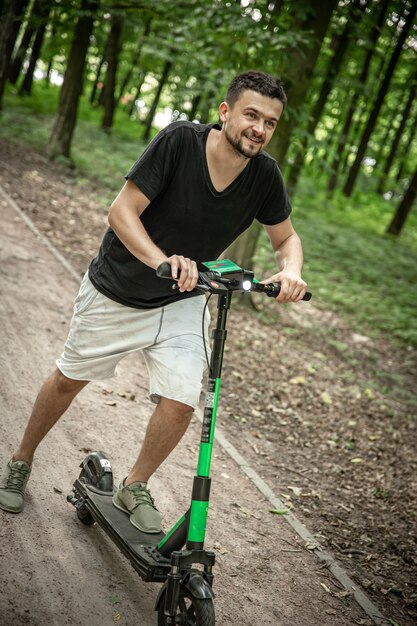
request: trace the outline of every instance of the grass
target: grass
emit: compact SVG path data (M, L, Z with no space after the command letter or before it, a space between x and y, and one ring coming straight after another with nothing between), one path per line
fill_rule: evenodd
M145 147L145 143L140 137L142 129L138 122L130 120L126 112L122 109L116 110L114 130L109 134L101 129L102 110L90 106L86 98L81 98L77 123L71 148L71 161L67 164L76 169L80 182L95 178L103 185L103 195L101 199L106 207L124 183L124 177ZM52 86L46 87L36 82L33 95L29 98L22 98L17 96L14 89L9 89L6 93L3 109L0 120L0 136L7 139L26 143L38 150L43 151L47 144L52 128L59 95L59 88Z
M367 334L384 333L405 344L417 346L416 288L417 284L417 216L415 211L411 213L400 237L392 237L384 234L395 208L395 202L386 201L376 194L357 189L350 199L337 192L331 198L326 195L324 176L310 171L302 178L294 200L293 222L303 240L305 255L305 276L313 293L316 305L323 308L331 308L349 317L358 333ZM138 157L145 145L140 137L141 127L122 110L117 110L114 128L110 135L100 129L101 113L82 98L77 126L72 145L72 164L81 183L93 178L99 181L103 190L100 200L105 208L123 184L124 176ZM45 87L37 83L30 98L20 98L11 90L7 91L0 121L0 137L26 143L39 150L44 150L51 130L59 92L57 87ZM271 254L266 236L262 235L258 249L257 262L261 268L270 269Z

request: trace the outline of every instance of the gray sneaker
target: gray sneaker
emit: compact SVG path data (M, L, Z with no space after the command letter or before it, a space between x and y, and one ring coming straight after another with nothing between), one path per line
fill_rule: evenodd
M162 517L160 513L154 505L154 501L145 483L137 482L132 483L125 487L122 481L118 490L113 497L113 502L114 506L130 515L130 522L141 531L145 533L157 533L161 532Z
M27 482L31 472L31 466L27 463L23 461L11 461L7 465L5 474L0 483L0 508L6 511L14 513L18 513L22 511L24 506L24 494Z

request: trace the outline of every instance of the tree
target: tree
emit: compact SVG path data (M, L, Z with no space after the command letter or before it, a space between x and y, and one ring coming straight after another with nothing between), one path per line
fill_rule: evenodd
M387 233L395 235L399 235L411 210L417 195L417 167L410 181L407 189L402 199L390 224L387 229Z
M3 96L9 70L9 66L15 44L20 27L23 18L28 4L28 0L6 0L3 9L1 26L2 26L0 37L0 109L2 108Z
M47 0L40 0L40 5L38 15L39 23L32 47L28 66L23 80L19 90L19 95L30 95L32 87L34 74L37 62L39 58L46 29L51 5Z
M293 28L297 29L301 32L310 35L304 37L303 41L297 42L295 46L289 49L284 72L281 76L284 82L288 103L268 148L268 150L282 168L290 143L290 139L310 87L314 71L323 41L329 25L332 14L337 5L337 0L327 0L316 4L315 8L309 7L306 11L299 24L294 24Z
M414 138L417 132L417 115L415 114L409 126L408 132L408 136L406 140L405 147L403 148L398 169L396 176L396 181L400 181L403 175L404 171L408 162L409 153L412 145L414 141Z
M386 180L393 164L405 127L410 115L417 91L417 73L411 78L411 88L407 99L405 102L401 116L401 120L395 133L388 156L387 157L378 182L377 192L382 194L384 190Z
M83 81L83 74L90 37L93 30L94 17L98 7L98 0L82 0L79 18L74 29L74 33L63 84L61 89L58 109L48 147L48 156L52 159L60 155L69 158L71 142L76 122L79 99L82 91Z
M113 14L111 17L111 27L107 44L107 69L103 96L104 112L102 123L102 128L108 131L112 127L115 108L116 103L115 98L116 77L119 60L121 32L122 34L123 17L119 14Z
M345 116L343 127L340 133L331 166L331 175L327 186L328 191L333 191L337 185L338 175L343 153L346 147L349 130L351 127L354 114L356 110L360 94L367 82L372 58L375 52L378 39L385 21L388 7L388 0L381 0L376 10L377 14L371 30L367 47L358 81L359 85L354 90L348 110Z
M143 134L143 140L149 140L153 121L157 108L162 91L164 86L167 81L168 77L173 66L173 59L167 59L164 64L162 72L159 79L157 88L152 103L145 121L145 126Z
M358 0L354 0L341 35L334 38L334 53L329 62L326 74L322 83L319 95L315 103L309 118L306 131L301 142L298 147L294 160L286 180L287 186L290 192L294 190L296 186L304 161L306 149L308 144L309 138L313 137L332 88L334 80L340 70L350 43L352 36L352 27L361 17L366 5L362 3Z
M412 26L417 10L417 4L413 3L406 17L396 45L388 65L385 76L384 76L365 127L359 147L354 162L351 167L345 184L343 190L344 194L349 197L352 193L354 185L358 176L360 167L368 145L369 140L377 122L378 116L383 103L405 42Z
M144 31L141 40L138 45L135 52L132 57L128 70L125 74L120 86L119 93L117 100L120 101L132 77L134 68L135 68L139 65L143 47L144 42L148 37L150 32L152 20L149 16L146 21Z
M36 30L37 20L39 14L39 10L42 0L35 0L22 37L17 50L10 64L8 76L8 79L11 84L15 84L19 77L26 54Z

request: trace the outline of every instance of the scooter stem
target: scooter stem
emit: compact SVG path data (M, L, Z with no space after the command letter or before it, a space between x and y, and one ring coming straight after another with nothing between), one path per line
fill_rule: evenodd
M203 550L207 521L210 486L210 470L216 418L220 389L221 374L225 341L227 335L226 326L227 316L232 294L229 292L218 297L218 312L216 326L212 334L213 344L203 418L197 474L194 478L186 547L193 550Z

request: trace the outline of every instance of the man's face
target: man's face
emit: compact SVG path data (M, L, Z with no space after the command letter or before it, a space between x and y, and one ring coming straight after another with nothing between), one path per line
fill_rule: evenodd
M223 129L225 137L235 153L245 158L252 158L258 155L268 144L272 136L283 110L283 104L277 99L262 95L250 90L245 90L231 108L225 101L220 106L220 118L223 123Z

